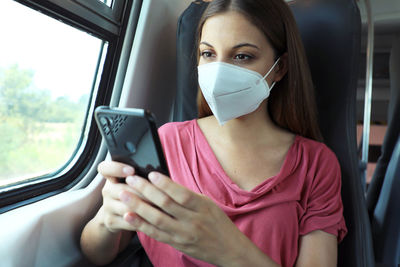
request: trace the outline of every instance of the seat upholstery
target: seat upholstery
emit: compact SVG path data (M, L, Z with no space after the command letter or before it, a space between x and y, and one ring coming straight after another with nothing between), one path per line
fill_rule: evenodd
M290 5L298 24L306 51L316 91L320 127L326 144L335 152L341 165L342 177L342 197L344 205L344 214L349 232L339 247L339 266L365 267L374 266L374 262L370 226L358 169L356 134L356 88L357 84L361 37L361 21L359 11L354 0L308 0L306 1L293 1ZM194 13L202 13L206 4L193 4L188 8L192 11L183 14L180 20L179 27L188 22L192 26L184 25L185 29L191 27L192 40L185 35L184 45L179 46L178 57L178 65L194 71L190 76L197 80L197 74L193 65L196 61L188 61L185 55L193 51L195 39L195 30L198 19L187 16ZM178 97L174 107L183 106L181 101L191 103L191 106L186 105L182 111L176 110L174 120L185 120L195 118L195 98L198 84L186 83L177 88ZM178 33L178 43L182 41Z
M390 68L391 94L388 115L388 126L382 147L382 153L377 163L377 167L367 193L367 202L372 222L372 229L376 262L382 266L390 266L397 267L400 263L400 196L398 193L400 190L400 75L400 37L397 37L393 44L390 59Z
M177 87L176 98L174 108L174 113L173 117L174 121L182 121L192 119L197 117L196 101L197 89L197 51L194 50L196 38L197 25L205 9L209 4L201 1L194 1L184 12L179 18L177 28Z
M390 267L398 267L400 263L400 194L398 193L400 190L400 134L396 145L393 151L391 159L388 165L386 173L382 187L380 196L373 214L372 227L374 242L376 261L379 266Z
M374 266L374 261L370 226L361 183L358 166L356 136L356 92L360 55L361 21L358 8L354 1L342 0L311 0L307 1L296 1L291 6L298 24L306 51L316 91L320 127L326 144L334 151L341 165L342 177L342 197L344 205L344 214L349 233L339 247L339 266Z
M386 171L388 165L399 134L400 134L400 36L397 36L394 40L390 56L389 70L390 72L390 97L388 115L388 125L382 146L381 154L378 160L377 165L367 192L367 206L371 219L380 194Z

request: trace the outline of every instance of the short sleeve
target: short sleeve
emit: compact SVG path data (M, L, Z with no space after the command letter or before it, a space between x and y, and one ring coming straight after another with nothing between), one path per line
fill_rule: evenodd
M300 219L300 235L305 235L315 230L320 230L337 236L339 242L341 242L347 232L347 230L343 215L343 206L341 198L341 176L339 163L334 153L326 147L317 157L315 171L312 173L314 177L309 190L305 213L303 215Z

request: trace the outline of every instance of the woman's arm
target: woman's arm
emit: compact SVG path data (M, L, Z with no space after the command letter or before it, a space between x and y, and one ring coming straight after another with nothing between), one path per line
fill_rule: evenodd
M130 241L134 233L135 232L130 231L126 231L112 232L105 226L104 221L104 212L102 206L94 218L86 225L82 233L81 238L81 248L86 257L94 263L98 265L102 265L106 264L110 262L117 256L119 252L126 248Z
M296 267L333 267L337 266L337 237L333 235L320 230L319 230L308 233L300 238L300 245L299 254L297 260Z
M300 238L300 246L298 258L295 267L337 267L337 237L333 235L320 230L317 230L305 235ZM229 264L226 266L280 266L274 262L249 240L248 241L246 246L246 242L239 242L240 246L245 245L237 252L238 257L236 261L233 261L234 264Z
M81 237L81 247L82 251L87 257L91 261L99 265L107 264L112 261L118 254L122 250L127 247L134 233L134 229L131 224L127 223L123 216L129 211L129 207L124 204L120 199L121 192L125 192L136 193L126 183L118 183L116 177L126 177L134 174L134 169L127 165L116 162L109 161L100 163L98 169L99 173L103 175L107 180L102 190L103 203L96 216L84 227Z

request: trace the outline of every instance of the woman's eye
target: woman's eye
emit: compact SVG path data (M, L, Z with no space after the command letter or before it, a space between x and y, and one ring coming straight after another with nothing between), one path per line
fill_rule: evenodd
M212 52L208 51L203 51L201 54L202 57L206 59L207 58L209 58L213 56Z
M234 59L238 61L247 61L252 59L253 57L251 55L243 54L238 54L236 55L235 55Z

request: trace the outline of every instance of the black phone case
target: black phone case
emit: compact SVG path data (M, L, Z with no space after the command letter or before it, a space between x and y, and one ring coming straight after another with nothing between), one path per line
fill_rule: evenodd
M98 106L95 111L95 119L101 134L105 140L113 161L125 163L135 168L135 174L140 176L146 178L151 171L157 171L169 176L169 173L155 123L154 117L149 111L141 109L134 109L112 108L105 106Z

